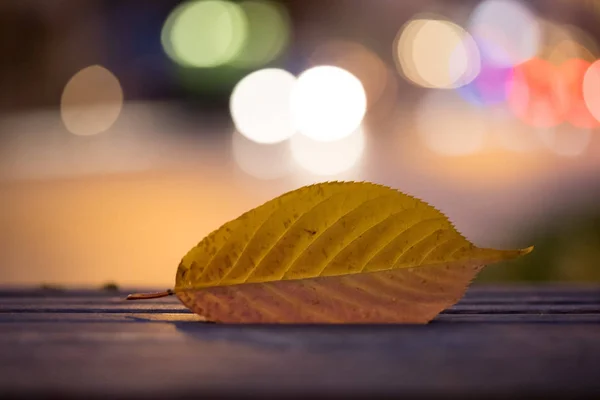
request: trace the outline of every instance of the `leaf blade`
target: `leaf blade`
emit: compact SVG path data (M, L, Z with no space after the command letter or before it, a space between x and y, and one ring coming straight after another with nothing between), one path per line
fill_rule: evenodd
M304 187L287 193L243 214L210 234L184 256L177 270L175 292L185 305L206 317L233 322L287 321L306 322L358 321L397 322L425 322L432 318L429 311L441 310L457 301L479 269L486 264L518 257L532 250L499 250L478 248L466 239L441 212L421 200L384 186L365 182L330 182ZM391 290L378 276L394 281L396 293L387 295L399 301L424 285L434 292L418 297L425 304L403 305L404 311L392 311L381 308L394 306L393 302L381 300L380 290ZM314 308L304 313L297 305L307 301L319 304L322 309ZM364 305L355 304L349 293L354 293ZM444 299L431 303L430 299ZM418 317L415 310L423 311ZM461 268L472 272L460 272Z

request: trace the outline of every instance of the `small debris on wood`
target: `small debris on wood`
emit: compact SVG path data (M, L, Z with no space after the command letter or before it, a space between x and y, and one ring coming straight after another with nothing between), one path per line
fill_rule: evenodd
M102 286L101 290L109 292L119 292L119 286L114 282L107 282Z

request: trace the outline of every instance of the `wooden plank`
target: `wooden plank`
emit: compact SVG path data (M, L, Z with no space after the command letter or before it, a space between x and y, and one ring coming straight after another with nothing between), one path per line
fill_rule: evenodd
M580 314L600 314L600 304L557 304L493 304L487 305L467 304L465 305L457 305L445 311L446 314L462 314L466 313L489 314L517 314L521 313L536 314L567 314L571 313ZM56 305L35 304L31 305L5 306L0 306L0 314L15 313L104 313L108 314L113 313L141 312L158 314L165 313L189 313L190 311L179 305L140 305L133 307L126 307L118 305L99 305L94 306L72 305Z
M203 323L172 298L140 302L125 302L121 293L111 295L81 292L46 296L25 296L23 291L11 296L4 290L0 298L0 399L8 396L25 397L44 394L70 398L83 398L112 396L153 398L208 397L266 397L281 398L313 396L361 397L388 396L441 398L473 396L507 398L537 396L600 396L600 287L511 288L474 288L459 304L443 313L428 325L364 325L241 326Z

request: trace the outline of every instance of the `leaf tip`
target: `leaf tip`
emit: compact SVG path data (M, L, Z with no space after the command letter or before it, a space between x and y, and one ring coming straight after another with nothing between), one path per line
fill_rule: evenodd
M519 250L519 255L524 256L522 255L526 255L530 253L534 250L534 246L532 244L532 246Z

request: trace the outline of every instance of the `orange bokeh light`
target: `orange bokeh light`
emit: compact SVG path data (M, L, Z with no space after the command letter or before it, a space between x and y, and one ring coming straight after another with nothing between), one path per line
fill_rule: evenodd
M569 100L565 83L559 68L549 62L539 58L533 58L515 67L513 80L509 83L508 92L508 103L510 108L515 115L529 125L534 127L545 128L556 126L564 121L569 110Z
M566 114L566 119L575 127L587 129L591 129L599 126L600 124L589 111L584 98L583 91L584 76L591 65L591 63L582 59L577 59L573 58L564 62L559 66L560 75L564 85L565 92L569 106L568 110Z

